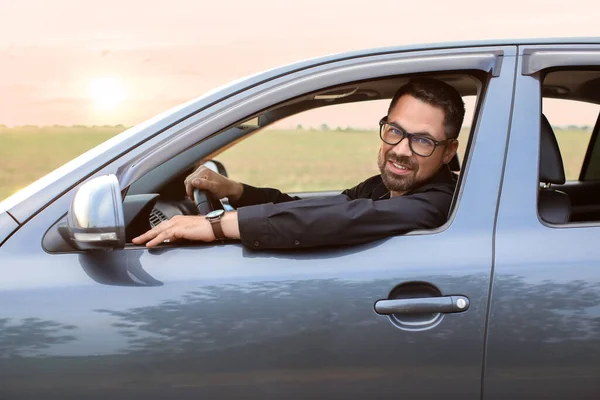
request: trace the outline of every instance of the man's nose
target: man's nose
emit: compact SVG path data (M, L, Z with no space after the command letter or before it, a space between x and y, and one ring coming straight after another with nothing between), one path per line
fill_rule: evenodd
M401 156L405 156L409 157L413 155L412 150L411 152L409 141L411 140L408 138L403 138L399 143L394 146L392 150L396 155Z

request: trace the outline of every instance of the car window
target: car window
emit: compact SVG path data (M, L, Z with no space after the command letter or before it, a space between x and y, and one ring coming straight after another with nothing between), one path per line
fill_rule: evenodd
M378 81L379 87L371 84L383 93L384 100L357 100L343 104L324 105L323 99L311 94L289 100L266 109L260 114L252 114L235 121L218 134L198 143L168 162L162 164L148 174L152 179L141 178L138 182L145 180L135 191L129 190L127 197L149 193L158 194L150 212L149 225L154 226L177 215L192 215L197 213L196 200L186 197L184 180L203 163L210 161L209 167L235 181L258 187L274 188L303 198L324 196L350 188L380 173L377 162L380 145L379 122L387 113L389 104L398 84ZM467 164L466 156L470 152L476 117L476 107L481 104L476 93L486 93L478 77L463 76L453 81L464 93L465 115L459 136L458 161L451 161L451 171L460 176L460 167ZM126 227L128 238L145 233L147 221L142 218L131 223ZM235 209L236 205L224 197L213 208ZM463 182L458 175L456 193L460 192ZM453 200L450 206L450 214L457 202ZM374 91L363 89L368 95ZM326 93L333 91L329 87Z
M300 113L281 120L261 130L219 154L215 159L227 166L227 171L231 179L260 187L275 187L284 192L301 192L340 191L354 186L363 180L379 173L377 162L377 152L380 145L378 121L386 114L390 99L329 106ZM463 160L472 120L475 96L464 96L467 111L459 140L459 160Z
M542 107L544 114L552 126L557 140L563 161L567 181L575 181L579 180L587 150L589 146L593 128L600 109L599 105L578 101L547 98L543 98Z
M542 221L553 224L572 224L582 222L600 221L600 184L593 182L599 180L600 149L596 149L597 123L600 107L600 97L594 89L600 78L600 71L588 70L557 70L547 73L544 79L542 89L542 112L540 128L541 141L540 175L538 198L538 214ZM560 162L564 165L564 179L558 167ZM558 149L556 149L552 136L556 138ZM558 158L556 150L561 154Z

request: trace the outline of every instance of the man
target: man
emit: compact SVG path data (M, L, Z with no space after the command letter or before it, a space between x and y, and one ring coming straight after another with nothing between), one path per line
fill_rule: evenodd
M458 143L457 139L464 117L465 109L461 96L454 88L440 81L428 78L414 79L399 89L390 103L387 115L380 122L381 145L378 154L378 163L381 174L370 178L337 196L301 200L270 188L257 188L231 180L204 167L200 167L185 180L186 191L190 196L195 188L206 190L217 198L227 197L237 211L218 212L216 216L177 216L134 239L133 243L153 247L165 241L181 239L207 241L218 239L240 239L245 246L257 249L310 247L361 243L418 229L434 228L443 225L446 221L455 186L455 180L447 165L457 151Z

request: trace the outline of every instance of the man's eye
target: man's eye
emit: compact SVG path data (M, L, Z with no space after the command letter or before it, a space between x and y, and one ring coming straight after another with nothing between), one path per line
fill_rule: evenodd
M401 130L397 129L398 128L391 127L390 130L392 134L400 136L403 134Z
M434 142L430 139L425 137L417 137L419 136L415 137L412 139L416 142L415 143L426 146L433 146Z

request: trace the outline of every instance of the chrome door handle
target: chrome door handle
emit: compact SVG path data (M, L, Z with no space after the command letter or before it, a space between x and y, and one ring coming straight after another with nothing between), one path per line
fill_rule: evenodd
M379 314L385 315L396 314L440 313L454 313L466 311L470 305L469 299L464 296L456 295L458 296L429 297L421 298L396 299L390 300L380 300L375 303L375 311Z

